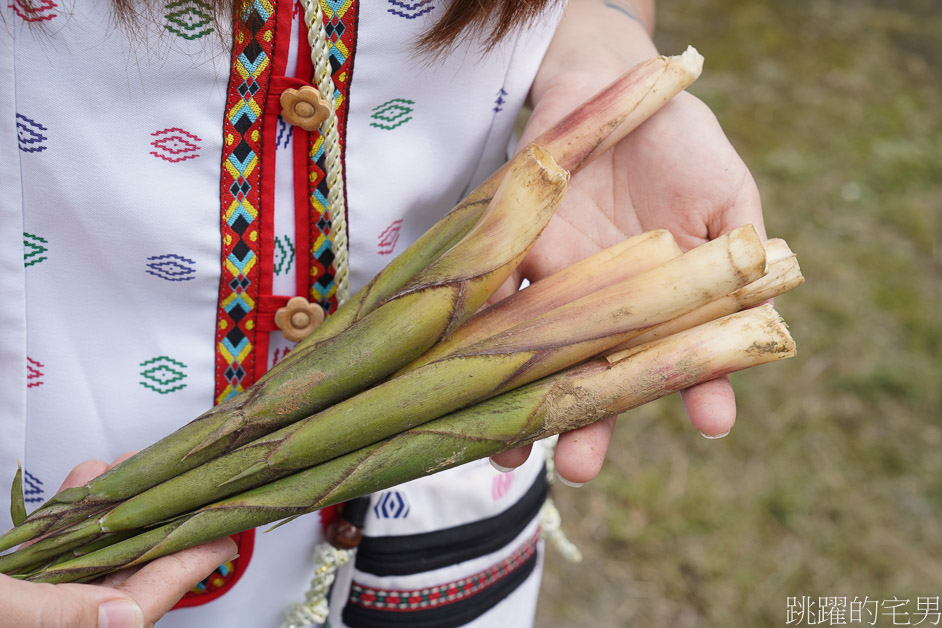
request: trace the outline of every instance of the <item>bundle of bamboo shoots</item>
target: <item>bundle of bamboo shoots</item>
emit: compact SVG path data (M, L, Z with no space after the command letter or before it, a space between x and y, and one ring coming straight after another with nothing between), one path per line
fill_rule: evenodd
M541 137L478 188L253 386L83 486L67 489L26 517L21 487L14 481L14 528L0 537L0 551L31 540L29 545L0 557L0 571L41 582L83 581L215 538L289 518L584 425L726 373L794 355L794 344L771 306L752 307L802 282L794 257L782 241L762 242L752 227L744 227L683 254L665 230L643 234L589 258L490 307L480 308L527 254L563 196L569 176L638 125L699 75L702 60L691 48L683 56L655 59L635 68Z

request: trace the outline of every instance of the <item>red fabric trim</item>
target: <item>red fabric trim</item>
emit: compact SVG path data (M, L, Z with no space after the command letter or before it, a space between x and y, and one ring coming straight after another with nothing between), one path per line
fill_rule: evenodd
M295 0L276 0L276 34L281 35L275 37L272 64L272 75L276 77L285 76L291 39L291 26L295 9Z
M266 105L266 113L274 113L276 117L281 113L280 97L283 91L289 88L298 88L303 86L310 85L310 83L294 77L280 76L272 76L271 83ZM295 131L303 130L296 127Z
M262 156L260 164L261 201L259 209L260 225L259 293L261 297L272 294L274 271L274 228L275 176L277 164L276 144L273 140L277 134L277 124L281 109L280 96L289 80L284 75L286 71L294 10L294 0L278 0L277 4L272 63L272 76L264 108L262 138ZM262 377L268 369L269 337L268 333L259 333L257 337L253 381ZM262 322L257 320L256 327Z
M259 299L258 305L259 307L259 315L272 315L280 308L285 306L292 297L283 295L263 295Z
M216 599L228 592L243 576L254 552L256 529L251 529L229 537L237 543L238 549L238 556L232 561L232 573L223 586L206 592L201 592L196 589L192 590L173 607L174 609L198 606Z
M312 214L310 205L311 185L309 149L311 141L311 132L295 127L293 141L295 210L296 294L308 297L308 288L311 269L311 242L310 235ZM314 71L306 24L303 19L299 21L298 40L298 53L296 75L306 80L314 81Z
M276 297L272 295L274 271L274 227L275 177L277 157L277 144L270 139L265 141L262 148L260 228L260 292L256 328L261 332L270 332L279 330L274 321L274 312L286 304L288 297ZM272 76L265 104L263 137L272 138L277 137L277 125L282 108L279 98L286 89L295 89L310 84L297 78L282 76ZM263 376L268 369L268 351L271 337L262 333L256 339L255 381ZM295 147L299 140L307 144L307 132L295 126ZM297 195L298 164L295 157L293 162L295 179L295 198ZM301 260L307 260L307 255L296 254L297 261L296 272L300 272ZM284 69L287 59L276 59L275 66ZM287 53L287 47L278 44L278 50ZM296 251L306 251L297 242ZM301 177L305 177L306 169L302 164ZM306 188L302 180L302 195ZM279 29L283 24L279 18Z
M259 298L257 327L259 331L270 332L278 331L279 329L275 322L275 314L277 310L285 306L291 297L280 295L264 295Z
M328 536L328 530L331 524L332 523L339 518L339 509L342 504L326 506L318 511L323 533L326 539Z

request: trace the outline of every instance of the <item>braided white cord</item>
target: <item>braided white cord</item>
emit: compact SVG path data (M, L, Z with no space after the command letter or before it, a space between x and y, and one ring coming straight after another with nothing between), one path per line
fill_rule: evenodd
M315 79L320 95L330 106L330 113L321 128L325 143L326 167L326 180L328 187L328 205L330 216L334 257L336 292L339 304L349 298L349 269L345 201L343 191L343 178L335 94L329 57L330 53L320 0L301 0L305 10L304 17L307 26Z
M540 515L543 538L548 540L552 546L556 548L565 559L573 563L580 563L583 559L583 555L577 546L568 539L562 528L562 519L560 513L551 497L548 497L541 508ZM554 457L558 436L552 436L544 440L544 446L547 480L552 485L556 480L556 473Z
M315 548L314 561L317 566L303 603L292 604L287 610L281 628L307 628L324 624L327 620L329 611L327 597L335 578L335 573L339 567L350 562L355 554L355 550L341 550L328 543L322 543Z
M561 515L552 498L547 498L540 510L540 517L542 529L542 536L549 541L554 548L569 562L578 563L583 560L583 555L577 546L569 540L562 529L562 522Z

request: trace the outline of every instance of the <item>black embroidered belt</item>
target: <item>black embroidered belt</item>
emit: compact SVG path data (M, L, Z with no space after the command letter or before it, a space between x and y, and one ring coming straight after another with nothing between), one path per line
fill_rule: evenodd
M393 536L364 536L359 546L355 564L357 570L379 576L405 575L429 571L489 554L505 546L521 533L538 513L548 494L548 486L544 472L540 472L532 485L518 502L503 512L488 518L466 524L432 532Z
M457 580L411 590L370 587L354 580L348 601L343 610L343 622L351 628L376 628L403 626L418 628L440 628L463 625L482 615L511 594L533 571L536 565L539 534L539 529L507 557L485 569ZM515 504L501 513L485 519L433 532L394 536L364 537L358 548L355 566L358 571L380 576L408 575L425 572L484 556L505 547L522 533L538 515L548 493L545 471L541 471L527 491Z

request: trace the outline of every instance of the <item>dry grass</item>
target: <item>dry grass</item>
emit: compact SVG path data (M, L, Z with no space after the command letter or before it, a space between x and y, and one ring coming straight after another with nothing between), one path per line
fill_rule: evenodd
M727 439L710 443L693 431L676 399L652 404L622 418L603 475L582 489L555 488L566 531L587 556L583 565L569 565L550 550L538 620L539 626L785 626L786 597L806 595L909 599L910 621L918 622L917 597L942 596L942 357L942 31L942 6L933 1L701 1L660 4L660 48L669 54L692 42L707 58L704 74L692 91L710 104L759 181L770 235L784 237L798 254L808 283L776 303L799 342L800 358L739 375L734 380L740 402L739 423ZM881 617L876 625L893 625L890 617Z

